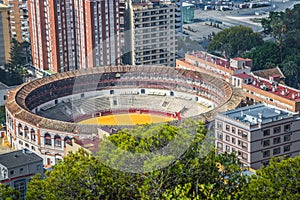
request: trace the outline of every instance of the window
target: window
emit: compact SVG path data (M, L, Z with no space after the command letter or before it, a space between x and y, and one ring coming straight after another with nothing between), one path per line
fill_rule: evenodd
M263 136L269 136L270 134L270 129L265 130L263 132Z
M51 137L49 133L46 133L44 137L44 144L47 145L51 145L52 144L51 141Z
M226 135L226 141L230 142L230 136L228 135Z
M242 132L242 137L245 139L247 139L248 135L246 132Z
M248 154L244 153L242 153L242 159L247 160L248 158Z
M238 146L242 146L242 141L238 140Z
M235 135L236 131L235 127L232 127L232 133L234 133Z
M280 147L273 149L273 155L274 155L280 154Z
M290 151L290 145L286 145L285 147L284 145L284 152Z
M273 144L277 144L281 142L280 140L282 139L279 137L277 137L273 139Z
M37 170L40 170L41 169L41 165L37 165Z
M10 173L10 175L13 175L14 174L14 170L11 170Z
M226 145L226 151L229 152L230 152L230 146Z
M222 122L217 122L217 127L218 129L222 129Z
M217 132L217 137L219 140L223 140L223 134L221 132Z
M291 127L291 125L289 124L285 125L284 126L284 130L285 132L290 131Z
M235 153L236 153L236 149L234 148L232 148L232 152Z
M238 156L241 156L242 154L242 152L240 151L238 151Z
M281 131L281 127L279 125L278 127L274 127L273 130L273 132L274 134L282 132Z
M232 143L235 144L236 144L236 138L233 138L232 136Z
M223 151L223 144L219 142L217 144L218 149L221 151Z
M54 145L57 147L61 147L61 137L59 135L55 135L54 138Z
M24 171L24 169L22 168L20 168L20 173L23 173Z
M270 144L270 140L264 140L263 143L263 147L269 146Z
M290 141L291 140L291 136L289 135L284 135L284 142Z
M230 132L228 131L230 131L230 126L228 125L226 125L226 131Z
M270 151L268 150L264 151L263 150L263 155L264 159L265 157L269 157L270 155Z
M238 135L241 136L242 136L243 131L242 130L238 130Z
M248 146L248 144L244 142L242 142L242 148L245 150L247 150Z

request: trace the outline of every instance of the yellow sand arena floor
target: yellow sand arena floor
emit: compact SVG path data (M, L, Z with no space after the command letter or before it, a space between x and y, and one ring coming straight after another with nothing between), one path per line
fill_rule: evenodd
M163 122L167 122L173 120L172 118L148 114L140 114L132 113L134 114L129 113L131 114L119 114L104 116L89 119L79 122L79 124L90 124L109 125L129 125L146 124Z

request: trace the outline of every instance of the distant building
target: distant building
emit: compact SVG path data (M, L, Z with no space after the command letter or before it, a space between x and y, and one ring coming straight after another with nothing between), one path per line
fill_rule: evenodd
M176 67L179 68L187 69L201 72L208 73L213 76L220 78L232 84L232 76L238 74L249 74L251 70L252 64L252 60L245 58L233 58L228 61L227 59L220 57L205 52L199 51L201 52L196 52L185 55L185 58L180 60L176 60Z
M28 181L36 174L43 174L43 159L39 156L33 153L26 149L21 150L3 154L0 154L0 183L3 184L9 185L16 189L20 191L21 195L21 199L25 199L26 189Z
M128 1L126 6L125 23L125 48L124 63L132 65L156 65L175 66L175 56L176 38L175 17L176 5L169 1L149 0L144 1L140 0L141 1Z
M11 40L9 30L9 8L7 5L3 4L0 3L0 66L2 66L4 65L9 61L10 57L10 49L11 45L10 42Z
M30 0L28 4L32 58L32 64L40 70L56 72L60 72L84 68L88 68L106 65L119 65L121 62L120 35L120 29L119 6L119 0L85 1L50 1Z
M3 2L8 5L9 9L9 29L11 33L11 38L15 38L17 41L21 42L25 41L29 42L30 40L29 28L28 13L28 8L27 6L28 0L4 0Z
M265 103L276 106L289 111L296 112L300 111L300 90L295 89L282 84L284 77L282 73L279 69L273 68L275 69L253 72L250 74L240 74L233 76L233 80L234 86L239 87L243 89L245 93L245 99L248 104L261 103Z
M71 152L73 153L77 151L81 148L88 152L88 153L92 154L96 154L99 150L99 144L101 140L100 141L99 137L93 136L95 137L79 139L73 138L71 143L67 144L66 145L65 151L65 155L67 155Z
M190 3L183 2L182 7L182 20L184 24L193 23L194 21L194 8L195 8L194 4L190 4Z
M227 152L229 153L236 152L238 157L245 167L249 167L255 169L257 169L264 165L268 164L271 157L278 156L284 156L293 157L299 155L300 149L300 118L298 113L288 111L272 106L265 104L259 104L257 105L249 106L227 111L226 112L218 113L215 118L215 145L221 153Z
M12 89L16 87L17 86L8 86L1 82L0 83L0 106L3 106L5 102L6 98L7 100L7 96L6 94L9 89Z

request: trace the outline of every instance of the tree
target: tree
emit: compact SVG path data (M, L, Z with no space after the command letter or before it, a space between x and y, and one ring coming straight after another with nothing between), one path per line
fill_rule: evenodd
M300 199L300 168L299 170L300 162L300 157L298 156L294 158L275 158L271 159L270 165L257 171L256 174L249 178L249 183L242 188L241 192L241 199L251 199L255 200L266 199Z
M15 189L10 186L6 186L6 185L0 183L0 200L18 200L19 198L20 193L19 191Z
M210 137L207 138L207 131L202 123L187 120L187 121L176 126L169 124L150 125L138 126L133 129L125 129L118 133L104 139L99 146L100 150L98 154L94 156L88 154L82 150L74 154L66 156L61 163L53 167L53 171L47 172L44 179L38 176L32 179L28 186L27 199L156 199L167 198L174 189L186 191L185 197L195 197L204 198L206 193L201 190L201 185L214 185L213 192L218 193L220 191L229 196L237 193L238 187L228 187L230 181L230 185L243 184L240 179L233 180L233 174L240 174L240 169L235 162L227 162L233 159L227 155L221 159L215 152L213 143L205 143ZM221 163L228 167L226 172L221 173L217 167L217 163ZM176 154L176 150L185 150L180 154ZM224 181L224 177L231 177L228 181Z
M6 121L5 108L4 106L0 106L0 125L3 124L5 124Z
M13 38L12 41L12 45L10 53L10 58L9 62L5 65L5 68L8 72L10 77L13 78L22 78L28 75L28 73L24 66L26 64L26 56L27 58L26 52L23 52L23 47L27 45L28 47L28 43L26 42L21 43L17 41L17 40Z
M244 26L237 26L229 28L228 28L221 31L215 35L215 36L209 45L208 50L211 51L221 51L224 56L224 57L229 58L246 55L245 54L245 53L253 48L263 44L262 36L258 33L254 33L252 29Z
M289 85L291 86L293 81L298 81L298 70L299 70L295 62L293 61L284 60L286 61L282 63L283 69L284 74L286 75L289 81Z
M275 66L280 64L280 49L277 44L276 44L272 42L265 42L260 46L256 47L246 54L246 57L251 58L253 62L252 70L259 70L268 68L271 62Z

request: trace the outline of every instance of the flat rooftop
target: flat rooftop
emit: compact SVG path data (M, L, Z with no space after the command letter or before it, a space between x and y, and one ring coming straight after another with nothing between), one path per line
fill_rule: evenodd
M288 111L272 106L265 104L256 104L258 105L254 105L240 108L220 113L221 114L232 119L243 123L249 125L255 125L259 123L263 124L275 121L292 117L297 114L292 112Z

